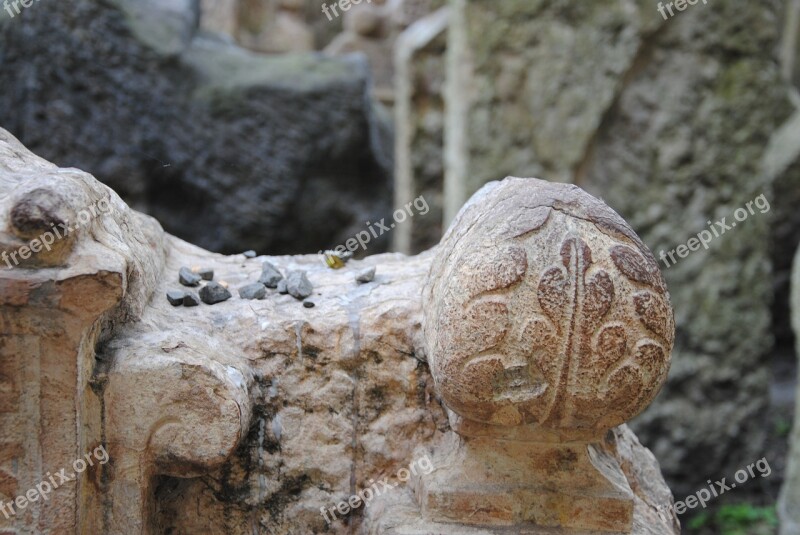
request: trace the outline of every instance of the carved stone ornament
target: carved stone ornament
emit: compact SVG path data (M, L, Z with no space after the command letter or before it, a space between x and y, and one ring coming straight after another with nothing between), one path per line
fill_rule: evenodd
M434 454L436 470L416 481L416 497L423 517L432 522L471 524L482 526L533 526L622 533L632 531L634 497L614 453L614 434L607 431L634 417L650 404L666 380L674 337L674 322L666 286L652 255L622 218L606 205L575 186L530 179L509 178L483 187L460 212L437 251L423 296L424 330L429 362L438 392L448 409L453 431Z
M447 406L464 419L500 426L530 425L550 430L603 431L632 419L651 403L666 379L674 336L674 323L667 290L654 258L622 218L603 203L574 186L513 178L486 186L460 214L443 241L425 291L425 334L434 380Z

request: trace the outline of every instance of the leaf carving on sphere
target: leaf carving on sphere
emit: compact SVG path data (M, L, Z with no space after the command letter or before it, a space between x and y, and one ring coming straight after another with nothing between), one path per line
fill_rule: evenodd
M593 354L596 367L601 377L607 377L610 371L624 360L627 354L628 345L627 336L624 325L618 324L607 324L601 330L594 348Z
M639 318L648 329L665 340L671 340L671 335L669 321L669 312L664 302L650 291L642 291L633 295L633 301L636 312Z
M553 323L557 336L546 353L554 362L540 362L539 366L554 386L549 393L550 405L544 415L544 422L559 426L594 426L606 421L622 421L630 417L641 401L653 393L663 372L665 352L657 342L644 337L635 325L619 320L605 321L616 300L615 283L608 271L595 265L591 248L579 237L569 236L560 244L560 264L545 269L538 285L538 300L543 312ZM643 325L667 342L670 328L668 311L664 302L656 293L661 283L643 255L628 246L615 246L609 251L613 262L623 275L633 282L646 285L654 290L642 290L633 296L634 308ZM534 324L542 337L543 327Z
M635 367L630 364L625 364L612 373L608 380L607 386L605 410L610 413L622 413L632 404L639 399L643 388L641 373Z
M518 215L516 219L505 222L499 234L504 238L518 238L523 235L539 229L546 223L552 210L549 206L537 206L539 207L527 208Z
M594 326L607 314L611 307L614 297L614 286L608 273L603 270L599 270L591 279L587 284L586 289L585 320L589 325Z
M591 356L589 341L596 325L611 307L614 293L612 280L602 269L586 280L593 263L592 251L584 240L576 236L568 236L561 244L559 254L562 266L552 266L544 271L538 287L538 298L540 306L556 327L560 340L550 348L551 354L557 355L556 369L550 403L545 415L545 420L557 424L567 423L571 420L573 411L571 400L573 394L579 387L578 383L581 379L580 371L587 363L582 360Z
M560 266L556 266L545 271L541 278L538 288L538 299L541 307L560 333L562 316L565 310L565 305L568 299L567 288L568 283L566 270Z
M660 275L657 271L657 267L653 265L648 268L648 263L641 254L629 246L618 245L611 248L611 258L617 268L629 279L636 282L660 289L662 289L662 284Z

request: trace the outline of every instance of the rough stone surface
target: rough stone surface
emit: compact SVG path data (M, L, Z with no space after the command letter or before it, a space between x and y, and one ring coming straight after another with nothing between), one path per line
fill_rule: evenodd
M193 272L187 267L181 267L179 271L178 278L181 285L192 287L199 285L202 278L200 275Z
M264 262L262 265L262 272L259 278L259 282L269 288L277 288L278 284L283 278L283 276L277 268L269 262Z
M313 290L313 286L307 277L306 272L304 271L292 271L287 274L286 281L286 289L288 294L300 300L304 299L312 294Z
M276 287L278 293L283 295L288 294L287 283L286 279L281 279L278 283Z
M653 256L623 219L606 205L575 187L532 179L510 178L484 186L467 204L444 237L424 296L426 348L438 389L448 407L466 419L501 426L532 424L551 429L607 430L634 417L652 402L666 379L674 336L674 322L666 286Z
M242 299L247 299L251 300L256 299L263 299L266 295L266 288L263 283L257 282L239 288L238 292Z
M790 450L785 477L778 505L778 510L781 522L780 535L800 535L800 486L800 382L798 382L795 416L792 434L790 440ZM797 338L797 355L800 355L800 248L795 256L792 278L791 291L792 320Z
M179 290L169 290L166 294L167 299L171 305L175 306L179 306L183 304L184 299L187 294L186 292Z
M183 305L187 307L194 307L200 305L200 300L198 296L191 292L187 292L183 300Z
M214 276L214 272L212 268L193 267L192 272L197 274L203 279L201 280L209 281L213 280Z
M465 199L485 182L504 174L531 175L554 181L573 182L600 197L625 218L654 252L671 251L708 227L705 221L732 217L733 211L760 195L778 203L761 165L770 135L793 111L773 55L777 44L782 2L770 0L741 4L695 5L665 22L651 3L610 0L559 2L453 0L448 48L447 106L445 134L445 219L452 218ZM670 268L658 261L671 292L678 334L671 373L662 395L644 415L631 423L645 445L653 448L676 492L686 494L763 456L769 373L766 357L771 347L769 305L772 294L769 267L770 218L758 212L737 228ZM743 33L735 21L748 20L748 31Z
M209 305L213 305L230 299L232 296L230 292L223 284L215 282L211 282L201 288L199 292L200 299L205 303Z
M363 284L371 282L374 280L376 272L376 268L372 267L361 271L356 274L355 278L356 282Z
M165 236L154 219L130 210L113 191L78 169L62 169L32 154L4 129L0 133L0 252L11 253L30 242L30 233L41 235L51 229L51 220L32 199L58 199L61 209L51 214L76 213L103 201L111 210L73 229L68 238L61 238L57 254L36 254L36 267L17 268L0 263L0 427L3 435L0 445L0 499L7 503L48 479L47 472L71 471L73 461L100 446L109 429L103 429L100 404L89 385L97 360L95 349L111 339L114 327L140 318L150 297L164 308L177 312L163 297L175 282L176 265L168 275L163 270L166 252ZM49 533L102 532L97 529L80 529L80 521L92 526L104 509L99 495L90 496L85 489L102 484L100 467L86 471L78 479L64 483L44 501L31 502L21 514L7 518L0 514L0 533ZM133 515L137 515L135 503L130 503Z
M451 429L430 455L434 469L411 477L415 496L427 533L436 533L441 524L482 526L492 534L512 529L531 532L541 528L631 533L635 523L635 496L624 472L612 429L640 413L651 403L666 379L674 336L674 324L666 286L653 256L631 229L611 208L576 187L533 179L510 178L484 186L459 213L437 249L423 294L423 326L427 356L438 393L447 407ZM403 516L403 511L389 507L374 518ZM670 512L660 524L676 528L675 518ZM406 523L397 532L418 529L419 520ZM377 533L396 532L385 528Z
M167 53L152 46L124 10L138 6L141 0L77 0L34 9L0 27L0 47L4 69L0 69L0 123L35 151L58 164L87 170L118 192L132 207L155 216L169 232L213 250L230 253L253 249L274 254L317 251L343 242L363 228L363 223L390 216L392 141L388 122L374 110L369 95L369 71L362 58L327 58L315 55L259 56L196 32L196 27L170 26L174 11L164 13L164 28L174 28L180 51ZM162 10L181 2L148 0L148 18L159 19ZM370 243L371 251L386 250L388 238Z
M677 517L663 505L659 515L659 504L672 504L672 496L667 486L660 484L663 479L658 462L650 451L642 445L626 424L612 430L618 459L627 480L634 492L634 519L631 533L637 535L679 535L681 530ZM398 489L396 493L384 496L371 503L367 512L362 533L367 535L486 535L508 534L521 535L565 535L565 530L518 526L507 529L496 529L430 522L421 518L412 493L405 489ZM608 531L569 531L576 535L608 535ZM382 514L390 508L397 513L390 517Z
M426 364L422 328L422 287L431 268L432 252L417 256L377 255L369 260L383 275L373 285L354 285L352 276L365 265L355 259L343 270L329 270L316 255L270 258L281 271L305 271L320 296L314 309L304 309L289 295L258 301L227 300L212 307L174 308L163 298L181 265L213 266L219 277L238 287L259 276L260 265L242 267L241 256L223 257L164 234L153 220L129 210L111 191L75 169L60 169L34 156L0 129L0 192L15 191L0 198L0 215L9 214L28 187L44 187L65 199L65 205L75 210L104 195L116 206L113 217L98 219L75 236L67 268L0 269L0 313L7 328L0 340L0 365L12 367L0 376L0 416L4 429L13 430L0 445L0 470L3 476L2 498L32 487L51 466L67 467L77 455L103 441L113 461L54 492L47 508L33 507L11 527L0 517L0 528L11 532L132 534L137 533L357 533L361 528L363 508L328 527L319 513L379 479L390 478L413 460L417 447L433 447L450 427ZM623 427L618 430L617 453L626 478L638 497L633 516L638 525L653 525L657 506L668 507L672 499L650 456ZM24 241L4 226L0 231L4 248L16 248Z

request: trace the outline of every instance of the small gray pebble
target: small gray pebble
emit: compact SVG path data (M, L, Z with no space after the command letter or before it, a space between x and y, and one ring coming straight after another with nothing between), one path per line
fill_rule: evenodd
M284 277L276 267L269 262L265 261L262 265L262 273L259 279L259 282L269 288L277 288L278 284Z
M287 280L286 279L282 279L278 282L277 287L277 291L281 294L288 294L287 284Z
M303 304L304 307L309 309L315 307L315 303L310 301L304 301Z
M286 286L288 293L297 299L302 300L311 295L313 291L313 287L306 275L306 271L292 271L287 274L286 281Z
M249 259L255 258L257 255L256 251L252 250L248 250L243 253L244 256Z
M363 270L357 274L355 279L358 283L362 284L372 282L374 279L376 271L376 267L373 267Z
M172 306L179 306L183 304L186 292L179 290L169 290L166 294L167 299Z
M211 305L225 301L232 297L231 293L223 286L216 282L211 282L199 290L200 298L204 303Z
M238 289L239 294L242 299L247 299L251 300L258 299L263 299L266 295L266 288L263 283L258 282L256 283L249 284Z
M190 268L185 267L181 267L179 271L179 281L181 285L193 287L198 285L201 280L200 275L193 273Z
M210 268L202 268L196 272L203 280L209 281L213 280L214 276L214 270Z
M196 294L190 293L186 293L183 299L183 305L186 307L192 307L200 305L200 301Z

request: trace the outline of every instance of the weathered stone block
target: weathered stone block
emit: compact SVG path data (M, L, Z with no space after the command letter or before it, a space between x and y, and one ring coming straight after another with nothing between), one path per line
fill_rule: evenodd
M577 404L560 406L534 430L534 419L513 423L536 404L522 367L509 360L505 372L491 377L497 388L478 389L498 398L485 411L449 389L443 398L463 414L447 413L434 388L451 355L425 349L437 337L430 321L431 296L423 298L423 286L447 278L456 286L472 279L454 268L476 266L460 246L490 260L516 242L526 252L527 268L562 257L560 273L587 275L564 279L562 290L584 288L578 309L568 298L563 304L591 319L598 312L590 297L601 269L612 270L607 246L620 243L645 258L644 269L626 256L614 306L638 311L628 289L631 280L654 295L651 304L664 296L640 243L621 220L605 212L595 224L598 234L587 233L588 219L599 202L571 188L564 206L554 202L550 220L537 210L496 230L508 238L497 248L483 242L485 229L464 236L451 264L431 263L448 245L420 256L380 255L332 271L316 256L269 258L279 272L305 271L313 289L314 308L305 308L294 298L271 289L264 300L242 300L238 295L213 306L173 307L163 296L173 288L181 266L204 266L235 288L259 278L263 260L213 254L165 234L153 220L132 211L111 191L83 172L59 168L34 156L5 131L0 131L0 184L9 186L0 200L0 216L11 214L36 187L54 193L75 213L103 198L113 210L86 221L57 267L0 267L0 394L3 430L10 430L0 443L0 490L4 503L98 446L106 447L110 458L57 490L51 497L0 525L19 532L53 533L72 532L112 533L197 532L244 534L256 531L354 533L394 533L376 513L389 512L414 533L425 533L426 520L406 507L410 495L399 484L398 470L422 450L442 456L458 433L470 443L466 451L489 456L486 445L513 437L506 450L491 448L501 470L481 472L520 487L510 498L525 509L491 516L509 524L537 520L549 502L574 512L576 503L609 505L606 511L576 515L581 522L605 529L613 522L631 524L636 533L675 533L677 522L668 511L672 499L653 458L624 426L601 432L639 410L652 394L646 387L658 383L664 361L641 362L633 342L618 365L631 367L628 403L607 389L589 390L579 374L555 389ZM430 488L429 509L463 522L459 533L481 533L439 499L455 489L460 497L478 491L449 484L451 474L434 470L410 482L414 489ZM380 500L327 522L322 512L382 478L395 492L381 498L401 507L390 511ZM517 179L493 187L511 195L500 204L478 195L465 219L506 213L504 202L515 205L528 197L514 195ZM537 232L556 233L567 232L565 258L535 246ZM19 230L7 224L0 229L0 252L16 250ZM612 404L606 414L573 412L583 398ZM578 499L567 482L585 482L594 499ZM381 275L367 285L357 283L354 274L371 267ZM606 316L639 333L643 327L608 310ZM654 341L669 350L655 323L644 322ZM527 478L533 471L550 478L551 486L537 486ZM502 361L523 345L513 333ZM522 459L536 445L553 454ZM519 273L512 261L494 282ZM590 268L581 235L599 265ZM528 290L527 284L506 290L506 298ZM524 186L549 191L544 183L529 181ZM454 471L476 462L472 453ZM574 468L570 477L558 477L565 466ZM541 521L571 525L550 515ZM581 343L573 356L588 358ZM529 358L530 379L539 360ZM531 283L542 273L526 271ZM482 326L477 314L466 323ZM556 293L542 301L557 305ZM546 407L552 390L543 388ZM554 270L546 280L559 282ZM464 348L475 352L467 337Z

